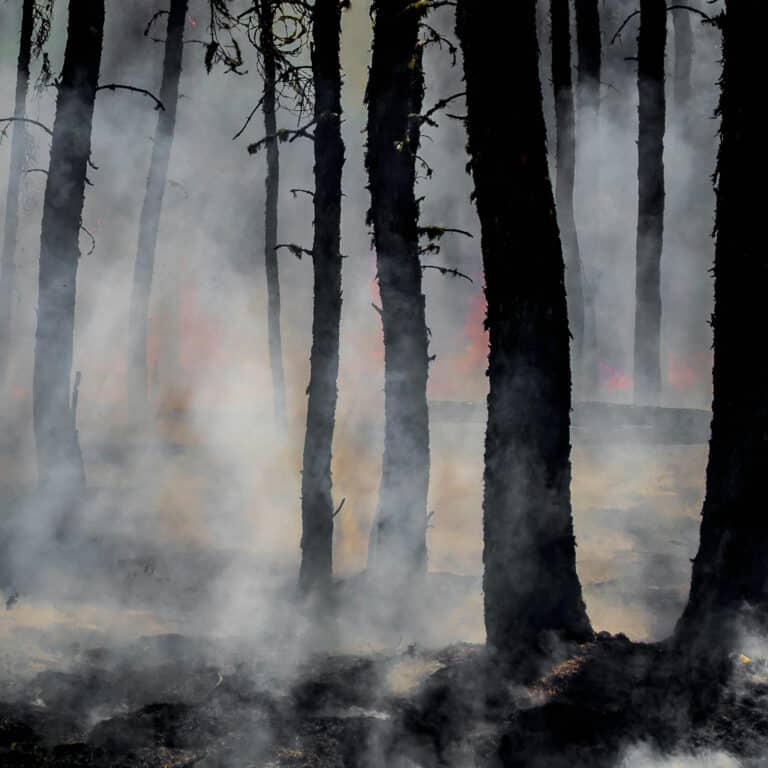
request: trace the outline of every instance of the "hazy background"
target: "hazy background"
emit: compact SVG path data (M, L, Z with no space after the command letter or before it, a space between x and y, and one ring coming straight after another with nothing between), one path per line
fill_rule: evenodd
M231 141L262 91L251 53L245 46L247 75L205 74L202 45L188 44L185 53L176 134L160 232L151 312L150 367L158 416L150 435L133 432L125 398L128 307L138 227L156 119L151 100L136 94L99 92L94 119L93 162L83 219L97 241L93 254L86 236L79 271L74 371L83 372L78 414L90 491L86 519L89 533L100 544L102 561L79 564L52 552L47 511L28 500L36 469L31 429L31 385L40 225L45 176L28 174L22 192L10 402L4 405L0 452L0 499L12 533L10 554L19 603L0 615L0 636L10 637L31 626L129 635L181 629L219 635L264 633L287 619L280 600L298 570L300 468L311 328L312 264L280 251L283 344L291 418L287 436L274 432L267 348L263 252L264 156L248 157L246 145L264 135L258 115L240 140ZM593 625L639 639L661 637L670 630L685 597L703 493L706 445L652 446L626 440L620 444L588 441L575 434L573 491L578 565ZM376 504L383 442L383 354L371 238L364 221L369 201L363 169L364 93L371 35L368 2L356 0L345 14L343 47L346 160L343 207L344 299L333 496L347 501L335 524L335 571L342 576L364 568L369 527ZM713 193L719 41L716 31L694 20L693 104L685 115L676 108L668 79L666 232L663 262L663 356L666 405L708 408L711 385L710 332ZM596 286L602 399L628 403L631 397L637 175L635 62L637 19L613 46L607 43L634 3L614 2L602 20L605 55L601 135L579 138L581 148L596 141L602 162L599 201L583 192L589 169L578 167L575 209L585 266ZM430 398L482 401L486 392L481 257L461 123L442 116L439 129L426 128L421 152L435 174L420 184L423 223L463 228L477 236L446 238L442 254L424 260L461 269L475 282L424 273L432 364ZM432 424L430 569L466 577L447 581L429 641L483 640L480 582L483 424ZM159 90L163 46L142 36L155 2L108 2L101 80ZM280 242L311 244L312 200L289 189L313 187L311 145L299 141L281 147ZM0 115L12 114L20 8L3 1L0 14ZM448 52L429 48L426 106L464 88ZM67 3L59 0L48 50L55 73L62 65ZM548 3L543 3L542 78L546 114L552 126ZM28 116L52 126L55 93L51 87L28 100ZM191 0L187 37L207 39L207 2ZM47 167L49 138L31 126L30 167ZM4 205L10 142L0 144L0 204ZM56 595L55 606L25 593L41 583ZM514 96L499 78L499 112ZM667 73L673 72L674 40L670 16ZM452 35L450 16L441 12L434 22ZM205 553L215 553L217 566L210 576ZM296 117L283 111L280 126L295 124ZM110 576L93 578L106 561ZM206 601L197 596L205 580Z

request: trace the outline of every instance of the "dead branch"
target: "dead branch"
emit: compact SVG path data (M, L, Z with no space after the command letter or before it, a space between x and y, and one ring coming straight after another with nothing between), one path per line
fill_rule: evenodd
M153 94L148 90L128 85L113 83L98 86L95 91L108 90L114 91L117 90L125 90L145 95L154 101L157 109L165 110L163 103Z
M437 270L440 274L455 277L460 277L472 283L474 282L472 278L466 274L454 268L450 268L437 265L422 265L421 267L422 271L429 269Z
M333 518L335 519L339 514L344 506L344 505L346 501L346 497L342 498L342 499L340 503L333 514Z

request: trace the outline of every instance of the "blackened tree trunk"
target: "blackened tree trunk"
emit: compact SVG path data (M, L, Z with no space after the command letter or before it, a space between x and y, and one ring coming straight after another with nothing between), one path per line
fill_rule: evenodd
M387 574L386 582L398 584L426 570L426 509L429 478L429 427L426 391L428 372L428 344L418 236L419 206L415 196L416 156L420 139L420 124L415 117L421 114L424 90L421 49L418 38L422 8L408 0L377 0L374 4L375 17L373 51L367 93L368 115L368 140L366 162L370 184L371 202L370 219L373 225L385 351L385 441L379 501L369 554L369 566L375 572Z
M702 646L726 646L732 651L736 616L767 626L768 620L768 516L764 500L768 461L768 358L755 352L755 343L768 336L768 316L764 310L768 267L764 219L768 198L765 187L751 182L768 173L768 151L765 140L760 100L754 98L754 77L763 65L763 37L768 19L768 6L760 0L728 0L724 19L723 72L720 111L722 122L717 178L714 339L713 414L705 500L703 507L699 550L694 562L690 598L677 630L685 645L699 640Z
M575 117L571 62L571 42L569 0L551 0L552 54L552 75L554 91L556 120L557 162L556 201L566 267L565 273L568 304L569 325L573 338L573 358L575 366L580 370L583 350L584 324L584 299L580 253L574 214L575 147Z
M164 108L159 113L144 201L140 217L138 247L134 273L129 333L131 362L129 373L131 384L131 395L145 402L147 395L147 345L149 304L163 200L175 129L180 78L181 74L184 43L184 30L188 5L188 0L172 0L168 20L160 98Z
M58 93L42 221L38 308L33 384L33 414L40 488L47 497L61 505L65 525L84 489L85 476L74 411L70 398L70 381L72 364L79 240L87 169L91 148L92 117L100 67L104 21L104 0L70 0L67 42Z
M665 93L666 4L664 0L640 0L640 31L638 45L639 130L638 141L638 179L639 185L636 262L636 293L634 367L634 396L636 402L654 404L658 402L661 392L661 262L663 238L665 192L663 151L666 112Z
M592 635L576 571L570 495L570 428L571 388L564 266L548 168L535 22L535 0L493 0L479 5L473 0L459 0L457 29L463 50L468 106L469 148L480 222L488 313L486 323L490 335L488 417L485 446L484 495L484 582L485 620L488 644L513 663L522 664L546 650L553 636L579 641ZM502 80L516 107L509 120L498 120L498 82Z
M302 557L300 573L300 588L304 594L314 591L327 595L332 575L333 513L331 466L339 361L339 338L342 301L342 259L340 250L342 178L344 159L344 146L341 130L341 68L340 61L341 5L339 0L316 0L312 17L313 38L312 55L316 122L314 146L315 158L314 233L312 253L314 268L313 338L311 355L308 409L303 459L302 488Z
M34 20L34 0L24 0L22 8L22 16L19 53L18 57L14 117L18 120L14 124L12 141L3 243L2 260L0 264L0 382L4 381L10 346L11 322L16 270L15 257L18 226L19 199L25 162L27 140L26 127L23 121L26 114L26 100L28 89Z
M600 14L597 0L575 0L575 15L578 62L577 71L577 104L579 115L578 145L582 159L580 165L586 178L582 184L587 193L589 215L594 231L589 247L600 256L600 213L599 208L600 186L600 105L602 53ZM583 397L593 397L598 387L598 358L596 316L596 281L589 267L590 259L582 259L582 283L584 294L584 336L580 369L576 381Z
M602 57L602 49L598 0L575 0L575 13L578 56L578 70L579 108L597 113L600 105L600 88Z
M692 93L692 66L694 50L694 44L691 17L691 13L686 9L677 9L673 11L675 57L674 66L674 96L677 107L683 112L688 109Z
M282 354L280 315L280 290L277 249L278 240L279 158L279 144L277 138L276 106L277 102L277 55L274 28L276 0L257 0L260 28L260 42L264 78L263 111L266 138L267 164L265 214L265 262L268 303L268 340L273 389L274 412L277 424L281 426L286 423L286 406L285 379Z

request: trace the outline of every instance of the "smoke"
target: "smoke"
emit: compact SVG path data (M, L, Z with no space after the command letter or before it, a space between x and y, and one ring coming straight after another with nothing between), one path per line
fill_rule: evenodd
M652 748L646 745L636 745L626 750L619 763L619 768L742 768L745 764L725 752L716 752L708 751L686 754L662 755Z
M51 662L70 641L116 643L152 633L183 632L270 649L282 647L281 664L296 665L319 642L292 603L298 563L300 471L311 324L312 264L281 251L282 320L290 418L287 433L273 427L263 271L264 157L249 158L244 147L264 134L257 115L241 141L231 141L262 92L251 50L244 48L248 75L205 74L201 45L186 45L176 134L162 219L150 315L149 363L151 400L158 417L137 429L126 395L128 306L138 226L156 117L151 100L137 94L100 92L94 119L93 161L83 220L96 242L92 254L85 234L79 270L74 371L82 372L78 417L90 492L81 518L81 536L68 550L55 547L50 523L57 499L40 499L34 492L36 462L31 432L31 377L35 330L40 217L45 176L30 174L24 183L14 335L0 474L4 510L1 572L7 599L18 592L18 603L2 617L2 634L22 653L31 629L42 644L32 668ZM574 431L574 502L579 570L594 626L643 639L663 637L670 629L685 599L704 480L705 446L648 446L635 435L620 445ZM338 411L333 470L335 500L347 499L335 527L335 573L348 578L363 569L379 483L382 444L383 350L375 299L375 262L365 221L368 199L363 168L364 91L371 38L368 8L360 1L345 13L343 47L345 168L343 212L344 295ZM684 115L670 102L666 150L668 193L664 269L665 404L706 408L709 399L710 221L716 123L712 122L719 65L716 32L695 22L694 106ZM613 47L607 40L632 4L625 2L605 24L606 64L600 135L578 137L582 154L601 157L599 198L588 195L589 167L577 171L577 221L586 266L595 285L603 399L626 400L631 358L636 192L636 94L631 27ZM465 229L475 237L447 236L440 254L426 259L465 272L473 282L428 271L424 277L432 363L430 398L481 402L486 392L480 235L467 174L463 124L443 114L422 140L423 159L434 173L419 182L423 224ZM417 640L437 645L460 640L482 642L482 422L432 423L430 570L443 574L429 593ZM163 47L141 35L155 5L147 2L109 3L101 80L158 90ZM280 242L310 246L312 231L311 199L289 190L313 188L311 146L300 141L281 146ZM349 607L329 643L341 648L399 647L411 640L387 634L387 616L350 577ZM461 61L452 69L450 51L431 47L426 57L427 106L462 90ZM16 7L0 8L2 104L13 103ZM54 71L61 69L67 4L57 4L49 51ZM54 90L30 98L30 117L53 125ZM207 2L191 2L186 35L205 38ZM48 138L34 133L33 167L47 166ZM541 62L545 101L551 104L546 43ZM441 13L434 23L452 38L450 13ZM7 173L8 141L0 145L0 178ZM634 750L627 765L645 764L649 753ZM279 125L292 126L297 117L283 110ZM463 114L458 100L447 111Z

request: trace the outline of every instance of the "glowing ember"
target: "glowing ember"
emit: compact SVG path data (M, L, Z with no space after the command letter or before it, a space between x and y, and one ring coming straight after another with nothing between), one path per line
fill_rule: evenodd
M633 381L631 376L613 368L601 362L599 365L601 385L608 391L619 392L630 391L633 387Z

